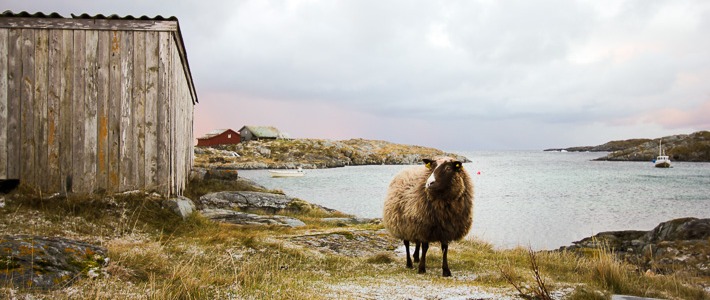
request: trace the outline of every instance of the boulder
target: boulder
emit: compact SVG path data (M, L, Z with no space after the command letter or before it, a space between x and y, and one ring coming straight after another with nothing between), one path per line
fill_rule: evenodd
M201 168L195 167L190 170L189 179L192 180L204 180L207 173L207 171L205 168Z
M238 180L238 169L230 166L219 166L219 167L207 169L204 179L232 180Z
M173 198L169 199L163 201L163 205L178 215L185 219L196 210L196 206L192 200L183 196L178 196L177 198Z
M219 208L213 209L208 208L201 211L204 216L212 220L234 224L243 225L271 225L291 227L298 227L305 226L305 223L297 219L289 217L277 215L259 215L240 212L228 209L223 209Z
M92 244L56 237L47 237L20 235L16 236L0 236L0 283L10 285L19 288L48 289L67 286L79 278L91 274L100 274L102 269L108 261L106 249Z

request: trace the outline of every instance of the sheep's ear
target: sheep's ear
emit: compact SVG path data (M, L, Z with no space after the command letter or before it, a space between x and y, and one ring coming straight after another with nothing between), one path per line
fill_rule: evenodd
M432 166L433 161L429 159L424 159L422 160L427 168L431 168Z

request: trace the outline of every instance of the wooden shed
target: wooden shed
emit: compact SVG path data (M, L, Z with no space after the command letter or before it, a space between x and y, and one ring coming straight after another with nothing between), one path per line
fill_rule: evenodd
M163 195L180 195L185 186L193 160L193 108L197 98L178 21L175 17L164 18L74 15L69 19L56 14L13 13L7 10L0 17L0 180L18 180L21 184L45 193L84 193L105 192L110 193L137 190L155 191Z
M225 145L236 144L240 143L240 134L231 129L218 129L210 132L205 135L205 136L198 138L197 146L206 146Z

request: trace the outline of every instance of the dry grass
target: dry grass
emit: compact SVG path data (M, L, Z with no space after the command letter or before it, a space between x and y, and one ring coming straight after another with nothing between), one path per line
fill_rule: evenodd
M437 244L431 246L428 257L428 274L422 275L404 267L404 258L389 249L378 249L364 240L358 247L371 248L371 254L355 257L323 252L291 242L287 237L324 232L334 232L353 239L358 237L351 233L357 230L380 230L382 225L372 224L342 226L318 221L318 213L302 218L308 225L297 230L280 227L245 227L213 223L197 214L183 220L161 208L160 200L137 194L96 199L80 198L60 199L18 198L10 197L7 206L0 210L0 234L58 235L98 243L107 248L110 261L103 275L95 279L83 278L72 286L52 291L26 291L7 286L0 288L0 299L33 298L50 299L306 299L380 297L385 298L407 292L387 285L393 284L405 287L426 286L415 291L430 294L409 296L454 297L482 291L490 291L496 295L515 296L516 292L505 279L507 275L522 286L537 287L541 278L550 293L567 290L567 299L607 299L610 294L618 293L674 299L709 299L708 294L689 286L693 279L676 276L647 276L620 262L608 251L600 251L584 257L565 252L541 252L531 253L526 249L497 250L483 241L467 240L451 244L449 258L453 278L441 278L441 251Z

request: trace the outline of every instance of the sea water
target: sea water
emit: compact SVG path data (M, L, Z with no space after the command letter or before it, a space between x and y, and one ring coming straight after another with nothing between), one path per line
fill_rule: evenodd
M606 153L590 153L527 151L475 151L459 153L473 161L464 165L473 179L475 190L474 220L470 236L489 242L498 248L531 247L536 250L557 248L602 231L625 230L650 230L660 223L671 219L685 217L710 218L710 163L673 162L673 167L668 169L655 168L651 162L619 162L591 161ZM399 171L410 166L354 166L330 169L308 170L306 176L298 178L271 178L266 170L240 171L240 175L272 189L281 189L288 195L361 217L376 218L382 217L383 202L389 182Z

